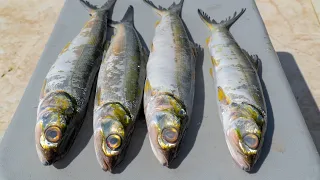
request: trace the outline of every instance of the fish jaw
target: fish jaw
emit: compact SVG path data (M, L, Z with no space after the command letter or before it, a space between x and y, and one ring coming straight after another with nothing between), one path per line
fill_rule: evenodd
M161 164L164 166L168 166L170 161L171 161L170 156L171 158L174 153L174 149L173 151L167 151L161 148L158 142L158 140L159 134L158 129L155 125L151 125L149 128L148 126L149 138L151 146L151 148L154 154L160 163Z
M109 171L111 172L114 168L120 161L122 155L122 151L124 150L124 140L125 135L123 126L117 121L112 120L108 120L100 126L102 127L100 128L99 128L95 131L94 136L94 143L96 155L98 162L103 170L105 171ZM117 142L113 143L113 144L117 143L119 147L117 147L113 148L110 144L110 137L116 137L117 141Z
M107 154L104 152L105 148L104 147L106 143L105 144L105 139L102 130L99 130L94 133L94 146L96 154L97 160L99 164L104 171L108 171L112 172L112 171L116 164L118 155L119 154L118 152L116 156L114 152L112 156L105 155Z
M69 120L73 117L75 112L76 112L74 104L75 103L72 99L67 93L63 92L56 92L47 95L40 103L38 107L37 122L35 128L35 139L38 156L43 165L50 165L59 159L63 156L71 145L71 143L69 143L70 139L73 134L72 128L68 128L67 124Z
M261 137L261 132L259 128L253 120L247 119L239 118L235 120L234 119L230 127L226 132L225 137L226 135L226 141L230 152L234 160L238 165L242 169L247 172L250 171L256 162L260 153L263 140Z
M53 164L55 162L60 159L60 158L65 152L61 147L61 146L65 140L63 133L65 131L64 124L60 129L61 125L59 124L53 124L53 123L44 127L43 122L44 121L41 121L36 124L35 129L35 136L36 148L39 159L42 164L46 166ZM54 139L58 139L59 140L54 140ZM53 137L48 137L51 136Z
M35 128L35 136L36 148L37 154L41 163L45 166L48 166L52 164L52 163L57 160L55 159L56 155L55 156L54 150L50 149L44 149L40 143L42 128L42 123L37 123L36 127Z
M124 150L127 148L126 146L130 136L133 125L133 121L132 121L130 116L123 107L122 105L115 103L110 103L112 104L107 104L95 111L95 124L94 143L96 155L98 162L103 170L112 172L112 171L117 164L119 164L122 159Z
M176 157L179 147L179 145L185 130L185 123L182 123L184 117L180 116L174 112L181 108L175 108L165 103L160 106L154 109L154 113L151 114L151 116L146 116L147 120L149 136L150 143L154 154L160 163L164 166L169 166L170 162Z

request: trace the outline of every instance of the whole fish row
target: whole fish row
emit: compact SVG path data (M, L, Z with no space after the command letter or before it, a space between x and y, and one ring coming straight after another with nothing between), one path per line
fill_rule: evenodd
M44 165L50 165L65 156L71 147L83 123L88 106L91 91L95 89L93 116L94 146L97 160L103 170L112 171L123 159L131 137L139 113L143 108L146 121L151 148L155 156L162 165L169 166L178 154L180 146L191 118L195 90L196 68L196 60L201 50L200 46L191 41L181 18L181 14L184 0L173 4L168 8L158 7L148 0L142 0L154 10L162 18L156 24L154 37L149 51L144 45L144 41L134 26L134 9L130 5L121 21L112 21L109 17L116 0L109 0L99 8L83 0L79 0L90 12L90 19L75 38L65 46L50 69L44 81L40 96L40 100L37 112L37 122L35 128L36 149L40 160ZM212 34L206 41L211 54L212 67L209 72L216 82L218 103L220 110L220 114L228 148L233 158L241 168L247 171L251 170L259 156L267 123L266 110L259 74L260 60L255 56L250 56L245 50L241 49L228 30L244 12L244 10L225 21L218 23L205 14L202 10L198 10L199 15L209 28ZM116 33L108 41L107 26L112 27Z

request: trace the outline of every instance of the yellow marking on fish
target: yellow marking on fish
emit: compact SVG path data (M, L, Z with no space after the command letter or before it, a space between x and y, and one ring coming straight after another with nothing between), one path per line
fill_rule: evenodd
M157 20L155 24L155 28L156 27L160 24L160 20Z
M151 47L151 52L154 52L154 46L152 42Z
M152 91L151 94L153 96L157 95L156 94L156 91Z
M40 99L44 97L46 95L45 90L46 84L46 80L45 78L41 89L40 95Z
M93 45L95 45L97 42L97 40L95 36L91 36L89 40L88 44Z
M61 110L65 110L71 106L70 101L67 99L63 97L61 97L57 96L59 97L54 97L55 99L56 104L57 102L58 107L62 108L61 109Z
M102 103L101 102L101 89L99 86L96 93L96 102L99 107Z
M221 87L218 87L218 98L220 102L227 105L231 103L231 100L230 99L225 93Z
M213 69L211 68L210 67L209 72L212 78L214 78L213 73Z
M211 36L207 38L206 39L206 44L208 47L211 40Z
M144 89L144 93L148 93L153 90L152 89L152 88L148 79L147 78Z
M72 42L68 42L62 50L59 55L60 55L67 51L71 43Z
M213 66L218 66L219 64L219 63L212 55L211 57L211 61Z

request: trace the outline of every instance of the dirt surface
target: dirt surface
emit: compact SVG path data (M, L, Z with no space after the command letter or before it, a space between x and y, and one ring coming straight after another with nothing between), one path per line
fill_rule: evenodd
M320 82L317 76L320 69L320 55L319 51L320 47L320 25L316 14L320 12L320 3L311 3L319 0L256 0L258 7L263 18L272 42L279 56L281 64L287 76L300 108L305 118L314 121L319 120L320 89ZM51 33L60 11L63 6L64 0L30 0L26 1L16 0L0 0L0 75L0 139L7 127L17 107L44 47Z
M64 2L64 0L48 0L44 1L38 0L30 0L26 1L16 0L0 0L0 64L0 137L2 136L10 121L17 107L32 74L36 66L38 60L49 37L52 31Z

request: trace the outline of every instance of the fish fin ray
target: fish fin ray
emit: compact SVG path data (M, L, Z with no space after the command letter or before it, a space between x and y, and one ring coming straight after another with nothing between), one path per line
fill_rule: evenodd
M239 19L246 10L246 8L243 8L239 13L235 12L234 13L233 17L231 19L231 16L225 20L220 22L219 24L223 25L224 26L228 29Z
M99 8L102 10L102 9L105 10L112 8L117 0L109 0Z
M226 27L228 29L237 21L246 10L244 7L240 12L240 13L235 12L233 17L229 16L230 17L225 19L227 20L223 20L219 23L217 23L217 21L212 18L202 10L200 9L198 9L198 13L203 22L208 26L210 30L213 30L219 27Z
M99 8L97 6L92 4L88 1L84 0L79 0L82 5L87 9L88 9L88 11L92 10L90 11L95 11Z
M213 70L213 68L209 68L209 72L210 76L214 79Z
M196 59L199 55L199 53L204 49L201 47L202 46L198 44L193 42L190 42L192 46L192 52L195 58Z
M152 1L148 0L143 0L143 2L144 2L150 6L161 16L163 15L166 10L167 12L167 9L160 6L157 7Z
M134 9L132 5L130 5L127 10L121 21L122 22L133 22L134 20Z
M116 0L109 0L99 8L98 7L98 6L92 4L88 1L84 0L79 0L82 5L90 12L90 16L92 14L91 11L95 12L99 10L108 10L115 4Z
M215 25L219 24L215 21L216 20L210 18L210 16L203 11L204 10L198 9L198 13L202 21L207 25L210 30L214 30L215 29Z
M261 65L261 61L257 55L250 55L246 50L242 49L243 52L249 61L251 65L252 65L255 70L259 71Z
M173 3L168 9L169 11L179 13L177 14L181 15L183 5L184 1L185 0L180 0L180 1L177 5L174 1Z

